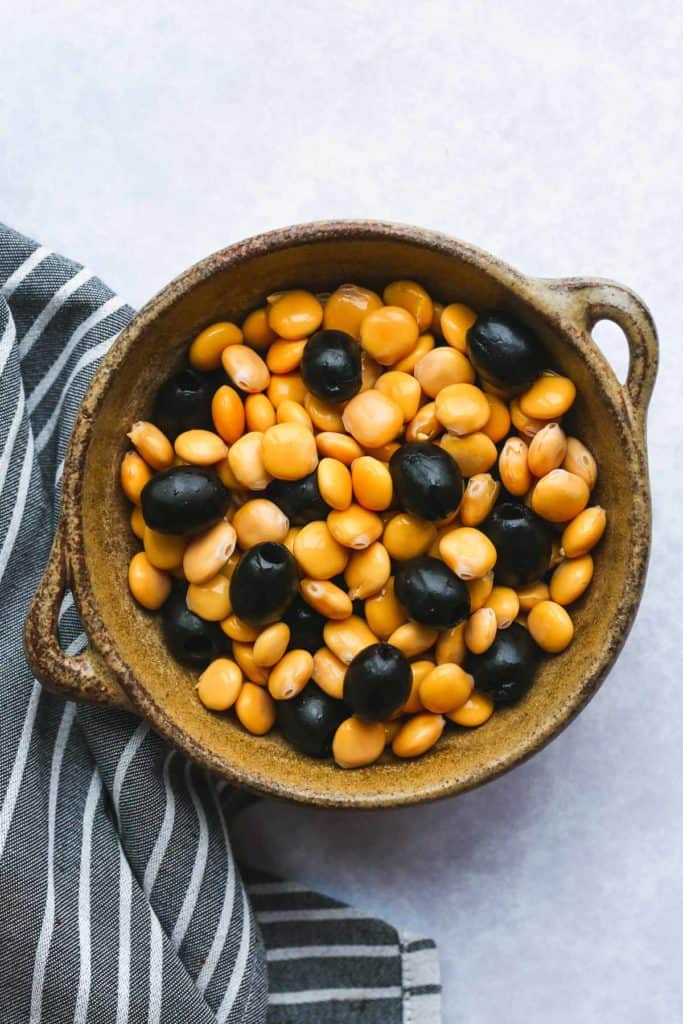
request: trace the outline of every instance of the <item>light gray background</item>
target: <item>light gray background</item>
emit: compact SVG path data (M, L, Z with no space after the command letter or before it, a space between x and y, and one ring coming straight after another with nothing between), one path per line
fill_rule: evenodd
M681 774L681 488L681 67L683 12L679 2L554 2L494 3L387 0L225 2L218 0L92 3L32 0L6 8L0 27L0 219L90 266L134 304L140 304L180 270L217 248L252 233L293 222L344 216L396 219L442 230L479 244L532 275L605 275L630 284L653 309L662 341L662 367L650 418L650 451L655 507L653 560L645 600L627 648L601 692L573 726L533 761L484 789L439 805L381 814L327 813L264 802L247 812L239 830L239 845L253 860L439 940L447 1024L577 1024L675 1024L683 1019L681 850L683 809ZM626 358L612 331L600 334L620 368Z

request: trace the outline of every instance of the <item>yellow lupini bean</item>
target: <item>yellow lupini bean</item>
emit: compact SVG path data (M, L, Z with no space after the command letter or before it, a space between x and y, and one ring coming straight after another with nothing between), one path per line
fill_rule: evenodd
M360 456L351 463L351 477L353 492L357 502L365 508L371 511L383 511L389 507L393 498L393 484L390 472L387 464L371 456Z
M207 709L219 712L226 711L234 705L239 695L243 681L243 675L241 670L235 662L227 658L218 658L211 662L200 676L196 688L198 696L201 702Z
M395 755L402 758L408 758L420 756L433 747L441 736L445 725L445 718L441 715L425 712L413 716L406 721L395 737L392 743L392 750Z
M251 347L235 344L227 347L222 353L221 360L224 370L234 385L241 390L250 393L258 393L266 390L270 382L270 373L265 362Z
M534 640L544 651L555 654L564 651L573 638L574 630L572 620L564 607L556 602L551 600L538 603L528 613L527 626Z
M304 399L304 406L317 430L327 432L336 432L340 433L344 431L344 424L342 418L342 406L326 403L311 393L306 393Z
M377 460L384 463L389 463L392 455L400 448L400 444L397 442L390 442L382 446L374 448L369 447L364 450L364 453Z
M310 679L313 671L313 657L308 651L301 649L294 649L285 654L282 658L271 670L268 680L268 691L275 700L288 700L298 695Z
M351 599L347 593L329 580L322 580L305 578L300 581L300 592L305 601L318 612L326 618L332 620L343 620L351 616L353 612L353 607Z
M584 479L590 490L594 488L597 482L598 470L596 460L586 446L578 439L574 437L568 437L565 457L561 467Z
M540 479L534 488L531 500L531 507L537 514L554 523L562 523L575 518L586 507L590 494L588 486L583 479L563 469L555 469Z
M234 551L233 553L219 571L228 579L231 579L234 572L241 557L238 551Z
M433 335L429 333L422 334L417 343L410 353L395 363L393 369L400 372L412 373L417 365L424 356L434 348L435 342Z
M254 641L252 653L254 663L260 667L268 668L279 662L286 652L290 639L290 628L285 622L277 622L265 628Z
M467 348L466 336L469 329L477 319L476 313L469 307L460 303L454 303L445 307L441 313L440 322L441 331L448 344L461 352L465 353Z
M313 428L312 420L302 404L285 398L280 404L276 410L276 422L292 422L297 423L312 432Z
M482 725L491 717L495 708L493 700L485 694L473 690L468 700L459 708L446 715L450 720L458 725L472 728Z
M419 337L419 328L414 316L403 307L392 305L387 305L367 314L362 321L360 329L360 341L363 348L369 355L382 365L391 365L405 357L414 349Z
M235 344L242 344L244 339L241 329L235 324L231 322L219 322L211 325L200 332L190 346L188 354L189 363L195 369L202 371L213 371L220 366L222 353L227 346Z
M538 432L532 440L528 450L528 463L530 471L537 477L543 476L562 465L567 451L567 438L559 423L549 423Z
M483 606L471 615L466 626L464 636L467 648L474 654L482 654L490 648L496 638L497 630L497 620L495 610Z
M288 532L282 543L286 546L292 555L294 555L294 542L302 527L290 527Z
M434 662L426 659L411 662L410 666L411 670L411 689L408 698L400 710L396 713L396 717L400 717L405 714L415 714L425 710L420 698L420 686L422 682L435 667Z
M276 423L276 412L272 404L265 394L260 393L247 395L244 405L247 431L259 431L263 432Z
M594 569L593 559L589 553L579 557L565 560L556 568L551 578L549 587L551 600L563 606L573 603L584 593L592 580Z
M393 516L386 524L384 530L383 542L391 558L398 560L407 560L423 554L427 551L436 535L437 529L434 523L421 519L407 512L400 512Z
M316 435L316 442L320 456L336 459L347 466L351 466L354 460L363 455L363 449L353 438L346 434L335 431L322 431Z
M487 518L494 506L500 492L501 486L488 472L472 476L467 483L459 513L462 526L477 526Z
M336 541L344 546L357 551L368 547L382 536L384 525L379 516L358 504L351 504L348 508L342 511L332 511L327 518L327 524L330 532Z
M348 619L337 621L328 621L323 628L323 634L325 645L347 666L359 652L369 646L378 642L378 638L370 629L367 623L359 617L351 615Z
M190 583L204 583L211 579L219 572L233 553L235 549L237 538L236 532L232 524L225 521L221 521L191 541L186 548L183 557L183 568L185 576Z
M601 506L593 506L583 511L566 526L562 535L561 546L565 555L570 558L578 557L591 551L603 536L606 526L606 512Z
M378 760L385 748L385 729L382 723L366 723L352 716L340 724L334 735L332 750L334 759L339 767L348 769L357 768L369 765Z
M251 312L246 318L242 325L242 329L244 337L244 341L253 348L260 350L266 349L277 337L276 333L271 329L268 323L268 311L266 307L262 307Z
M345 580L348 587L348 595L351 600L365 599L379 593L388 581L391 571L391 561L387 550L381 542L375 542L365 549L360 551L355 551L351 556L345 570Z
M497 555L495 547L486 535L474 528L466 527L460 527L452 530L443 537L440 543L439 548L442 559L461 579L466 580L478 579L484 576L494 568Z
M164 433L155 424L145 421L138 421L132 425L130 432L127 435L144 461L154 470L162 470L172 467L174 460L174 453L173 446Z
M228 447L219 435L211 431L200 429L192 429L178 435L175 441L175 453L187 463L195 465L206 466L214 464L225 458L228 454Z
M533 418L526 415L520 408L519 398L515 398L510 403L509 407L511 420L514 427L521 435L527 439L531 439L541 429L546 425L546 421L542 419Z
M485 606L494 588L494 573L491 571L484 576L480 578L470 580L466 582L470 603L470 611L474 612Z
M324 501L333 509L341 511L346 509L351 505L353 493L351 473L344 463L336 459L325 457L319 462L317 470L317 481L320 494Z
M460 383L450 385L442 389L436 396L435 401L437 418L447 431L458 436L468 435L483 429L490 416L490 406L483 391L474 385L467 383Z
M519 405L522 412L528 417L544 420L557 420L568 411L573 403L576 393L575 385L569 378L547 371L532 384L530 389L520 396Z
M405 435L407 441L427 441L435 439L443 432L443 428L436 415L436 402L429 402L420 408L416 414L407 425Z
M432 323L434 309L432 299L423 287L416 282L409 280L397 280L384 287L383 298L387 306L397 306L405 309L412 314L417 323L421 333L429 329Z
M302 290L293 290L282 293L268 308L268 323L271 329L281 338L288 340L297 340L305 338L317 330L321 325L323 318L323 308L319 300L312 293Z
M355 439L362 446L368 448L376 448L393 441L403 426L403 411L397 403L377 389L369 389L354 396L347 404L342 415L342 425Z
M456 664L443 663L433 668L422 681L419 688L419 699L426 710L438 714L448 713L463 705L468 699L474 687L473 677Z
M222 631L233 640L245 644L250 644L257 638L260 632L259 628L250 625L240 619L234 613L230 613L220 623Z
M388 642L399 649L408 659L413 658L425 652L434 645L438 636L438 630L413 622L406 622L395 630L388 638Z
M352 284L345 284L336 289L330 296L324 308L323 325L326 329L342 330L359 341L362 322L369 313L381 308L383 304L379 295L368 289Z
M282 401L291 400L303 404L308 391L299 372L293 372L288 374L272 375L267 390L267 395L276 410Z
M232 444L244 433L245 425L245 409L239 394L231 387L227 385L221 385L215 392L212 399L211 409L214 426L220 437L228 444Z
M219 573L208 581L200 584L192 583L188 586L186 600L188 609L204 620L218 622L224 620L231 612L232 608L230 596L230 581Z
M365 351L361 349L361 390L363 391L374 388L377 381L384 371L385 368L375 360Z
M433 349L423 356L415 366L413 371L424 393L431 398L436 398L441 390L451 385L459 383L468 383L473 384L475 380L475 373L471 364L465 355L453 348L447 347L441 347Z
M376 389L386 395L398 404L402 410L404 421L412 420L417 413L422 395L420 385L414 376L400 371L389 371L378 377L375 384Z
M348 549L338 543L332 535L327 524L322 521L314 521L304 525L294 539L294 555L304 575L317 579L330 579L344 571L349 557Z
M449 663L461 665L465 658L467 651L464 638L464 634L467 624L467 620L446 630L440 632L435 648L436 660L438 664Z
M237 543L241 549L245 550L265 541L282 542L289 532L289 520L280 507L270 500L260 498L249 500L236 511L232 519L232 524L237 534Z
M498 454L495 444L485 433L478 431L463 437L459 437L453 434L444 434L439 443L451 456L457 463L464 478L487 472L495 464Z
M443 331L441 325L441 318L445 307L442 302L434 301L433 304L433 316L431 330L435 336L440 340L444 340Z
M481 429L490 439L496 443L504 439L510 431L511 423L510 413L506 404L498 397L489 393L484 393L489 406L489 418L486 423Z
M377 637L386 640L403 624L407 621L407 615L395 594L393 576L377 595L366 600L364 608L365 616L368 626Z
M254 684L260 687L265 686L268 680L269 672L267 668L257 665L253 656L253 643L237 640L233 640L232 649L234 658L243 672L245 679Z
M120 482L123 491L128 500L137 505L140 504L142 490L152 477L152 472L150 468L137 452L129 451L123 457L120 470Z
M510 437L505 443L499 457L498 468L502 484L511 495L521 496L527 493L533 482L532 475L529 466L529 448L521 437Z
M275 703L266 689L251 682L245 682L243 685L235 704L235 711L239 721L247 731L255 735L265 735L274 726L276 718L276 710Z
M232 471L228 457L221 460L212 467L223 484L231 490L237 491L243 486Z
M284 480L298 480L314 471L318 463L318 454L314 436L309 430L299 424L284 422L270 427L264 432L262 454L264 467L271 476Z
M517 592L512 588L504 586L494 586L486 602L485 607L492 609L496 616L497 628L502 630L509 627L516 619L520 610L520 602Z
M228 454L228 460L229 466L240 485L246 489L254 491L264 490L272 478L265 466L263 454L264 440L264 433L257 431L250 431L239 438L230 448Z
M266 356L266 363L270 371L277 374L285 374L297 369L301 361L305 347L307 343L306 339L291 341L287 341L283 339L278 339L269 346Z
M549 589L546 583L538 581L517 590L520 612L527 613L537 604L541 601L550 599Z
M343 697L343 688L346 669L346 665L326 647L322 647L314 654L312 678L321 689L331 697L340 701Z
M135 505L131 511L130 520L131 530L137 538L143 540L144 536L145 525L142 511L139 505Z
M142 538L145 552L151 564L160 569L167 570L175 569L182 564L184 554L188 541L182 536L163 534L153 530L145 525Z
M131 593L137 602L148 610L158 610L164 603L170 594L171 588L171 581L167 573L155 567L144 552L137 552L130 561L128 572L128 582Z
M385 732L385 747L390 746L402 725L402 721L397 718L383 723Z

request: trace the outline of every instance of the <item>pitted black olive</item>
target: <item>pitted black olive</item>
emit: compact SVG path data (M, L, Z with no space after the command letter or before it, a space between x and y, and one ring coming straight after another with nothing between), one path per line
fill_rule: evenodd
M264 626L282 619L297 592L298 578L296 563L293 556L283 544L267 541L255 545L242 555L230 580L230 597L234 613L245 622L254 626Z
M265 497L278 505L293 524L302 525L315 520L324 520L331 510L321 496L317 480L317 472L314 471L306 476L294 481L275 479L269 483L264 493Z
M389 464L395 495L403 509L421 518L433 521L445 518L459 507L463 494L463 479L457 463L444 449L432 442L415 442L404 443L392 455Z
M544 521L523 503L513 500L505 500L497 505L479 528L487 535L496 548L497 554L495 577L497 584L517 588L540 579L548 571L552 552L552 534Z
M421 624L444 630L456 625L468 617L470 610L469 594L465 583L456 576L454 572L439 559L428 556L421 556L399 563L395 576L395 593L411 619Z
M344 700L356 716L367 722L378 722L386 719L403 705L410 694L412 675L409 662L399 649L386 642L380 642L363 649L353 659L346 670L343 693Z
M311 757L323 758L331 756L334 733L343 720L349 717L350 711L343 702L330 697L314 683L310 682L299 695L291 699L277 702L277 721L284 738L297 750Z
M524 391L542 372L546 365L543 352L532 330L495 316L479 316L467 333L467 348L469 357L475 369L481 378L511 395Z
M541 658L541 652L526 629L517 622L507 628L498 632L496 638L487 651L480 655L468 654L462 667L473 676L476 689L492 698L498 704L512 704L525 694L532 684L535 672Z
M156 474L144 487L141 496L142 511L145 524L158 532L175 535L201 532L220 520L227 510L230 499L230 492L212 469L196 466L177 466Z
M156 398L154 418L157 425L172 442L178 434L191 429L212 429L211 408L212 394L218 384L192 369L184 369L175 374L161 385Z
M362 383L361 366L361 349L357 341L344 331L327 329L316 332L307 343L303 355L300 368L302 378L309 391L318 398L331 403L340 403L348 400L360 391Z
M283 620L290 628L290 636L289 649L304 649L313 654L324 645L323 630L326 623L326 618L314 609L298 595L294 599L284 615Z
M162 609L162 625L165 641L174 658L182 664L192 667L202 668L229 649L229 642L216 622L209 622L196 615L186 605L186 587L176 587Z

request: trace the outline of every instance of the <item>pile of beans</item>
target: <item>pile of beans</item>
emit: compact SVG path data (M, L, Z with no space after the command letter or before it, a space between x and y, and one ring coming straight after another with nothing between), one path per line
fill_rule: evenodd
M448 723L467 728L483 725L498 706L516 702L530 687L541 656L564 651L575 632L567 607L581 597L594 575L591 552L606 528L605 510L588 502L597 477L596 461L580 439L567 435L561 423L576 397L573 381L553 371L531 329L496 315L480 315L459 302L442 307L415 281L390 282L381 296L361 286L344 285L325 297L301 290L276 293L238 325L224 321L205 328L189 346L188 365L160 386L152 420L133 424L121 469L121 487L132 505L131 528L144 547L130 561L128 586L143 608L161 611L164 638L175 659L198 670L197 697L212 712L233 710L245 730L260 736L275 727L299 751L350 768L374 763L388 747L401 759L422 755L438 741Z

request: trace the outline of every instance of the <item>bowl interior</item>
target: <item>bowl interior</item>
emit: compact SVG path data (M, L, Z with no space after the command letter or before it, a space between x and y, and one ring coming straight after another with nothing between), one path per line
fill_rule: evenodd
M262 791L301 800L342 805L371 806L411 802L456 792L490 778L530 753L557 731L588 700L624 639L629 621L630 558L635 524L630 513L632 494L647 484L635 478L632 445L618 411L616 380L586 338L537 301L526 280L454 243L428 245L416 239L371 237L321 238L268 251L229 249L170 287L141 319L141 328L103 390L91 433L81 491L81 516L86 570L97 610L120 657L129 670L128 685L139 708L151 718L156 727L213 768ZM535 328L547 348L550 363L574 379L578 392L571 424L596 455L600 477L593 500L607 507L610 526L596 557L595 579L586 597L573 608L577 638L564 654L546 660L531 691L516 707L498 711L481 730L448 730L434 752L409 763L391 759L369 768L348 772L298 755L274 733L261 739L246 734L230 715L215 715L202 708L193 690L196 674L179 666L167 652L160 635L158 617L144 612L132 601L127 588L127 564L137 544L129 528L130 510L118 487L118 469L132 421L149 416L158 384L180 365L188 343L197 332L216 319L241 319L271 291L296 286L325 291L349 280L378 289L394 278L417 278L440 302L463 301L480 311L495 309L520 317Z

